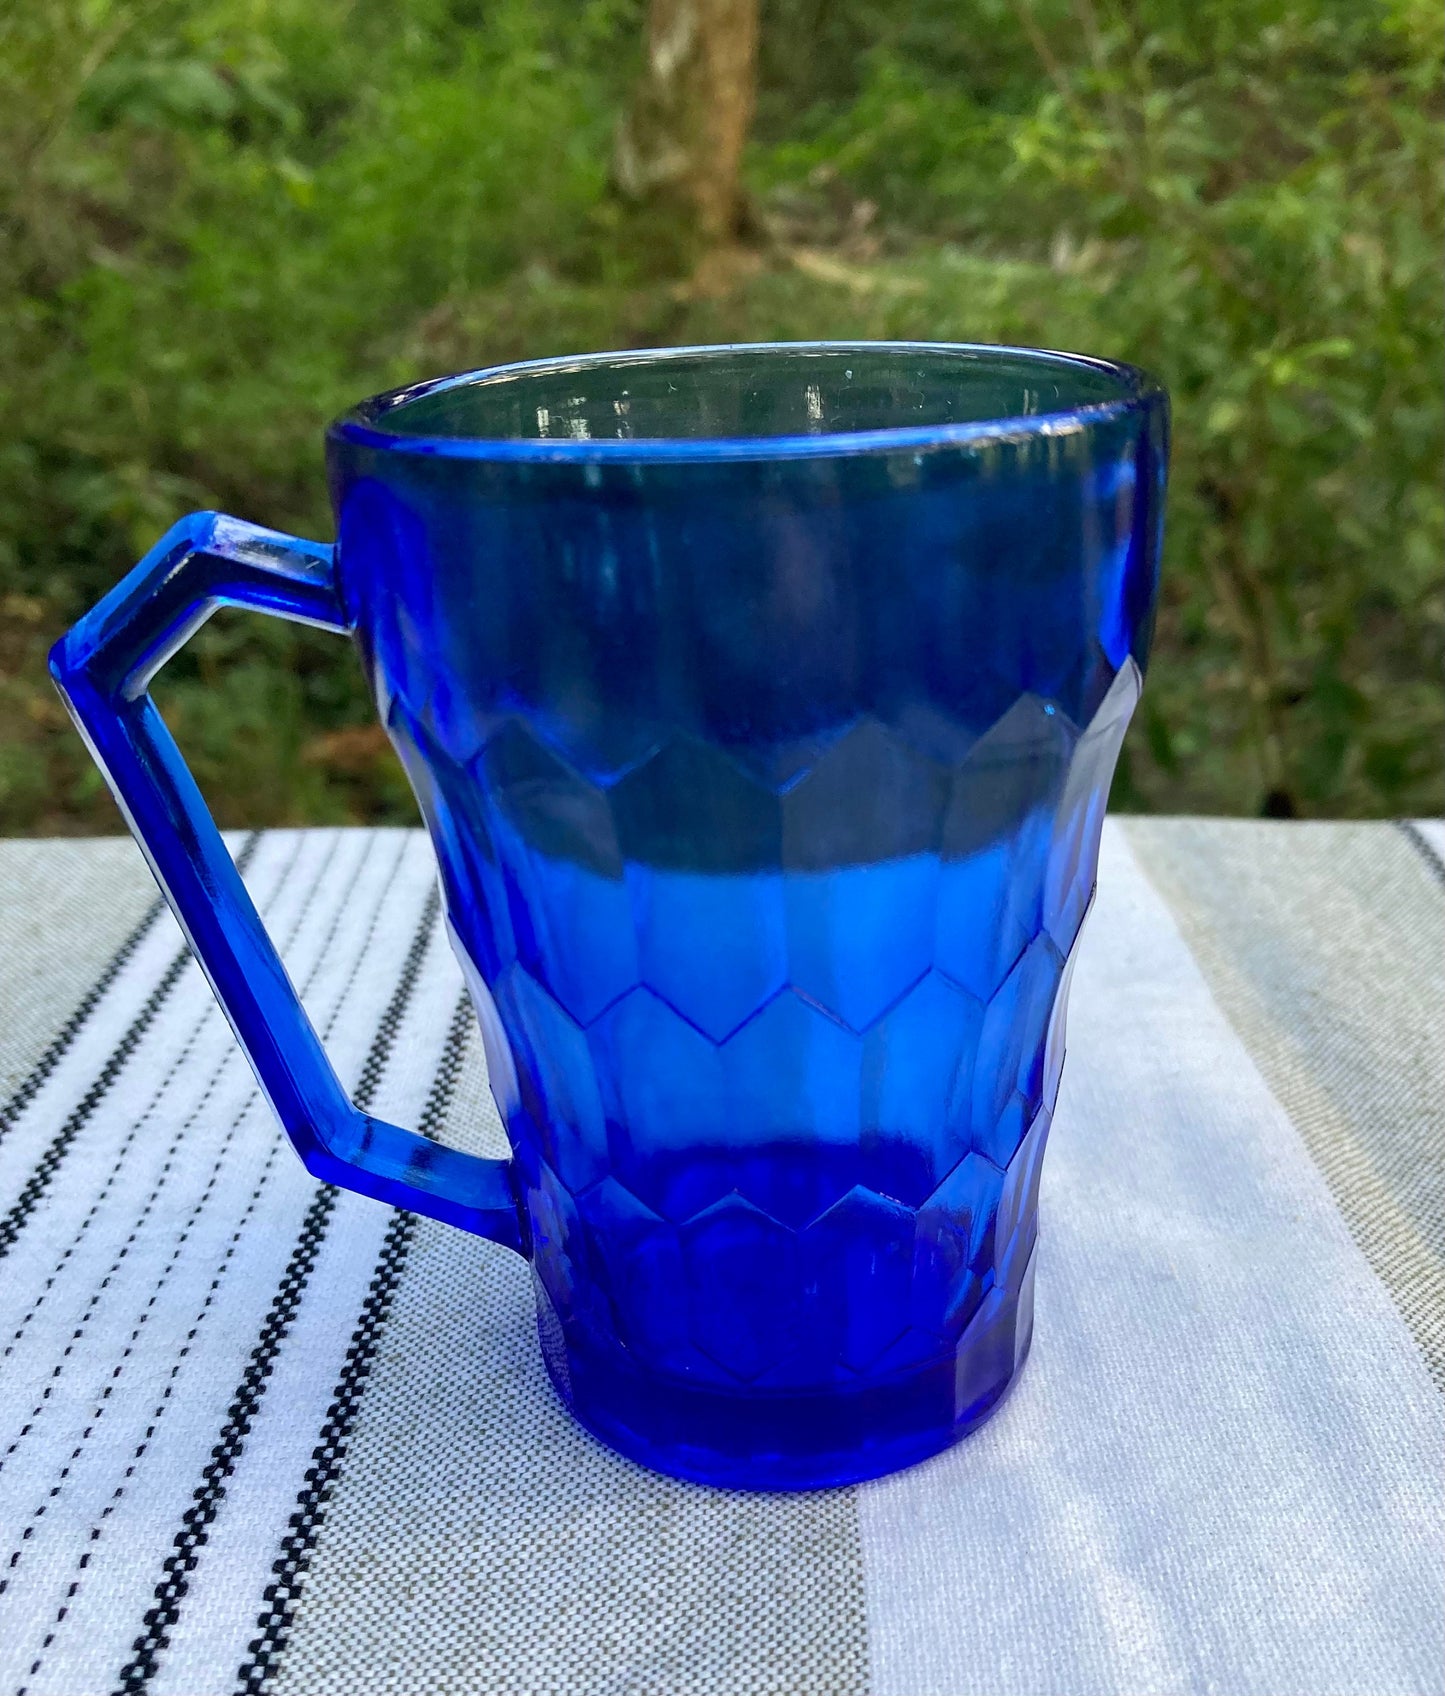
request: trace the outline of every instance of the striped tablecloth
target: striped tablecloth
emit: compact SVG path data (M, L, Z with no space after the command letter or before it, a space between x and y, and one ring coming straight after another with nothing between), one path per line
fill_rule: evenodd
M0 1677L4 1689L28 1692L472 1692L1143 1696L1174 1691L1240 1696L1386 1696L1445 1688L1445 1162L1445 871L1442 827L1124 820L1106 830L1099 897L1075 980L1069 1065L1045 1174L1035 1350L1018 1391L992 1424L951 1453L883 1482L808 1496L724 1494L652 1476L605 1450L567 1420L539 1366L525 1265L489 1244L314 1183L290 1154L129 842L0 843ZM438 920L428 845L417 833L380 831L271 832L235 840L250 883L345 1081L378 1114L482 1149L499 1141L477 1037Z

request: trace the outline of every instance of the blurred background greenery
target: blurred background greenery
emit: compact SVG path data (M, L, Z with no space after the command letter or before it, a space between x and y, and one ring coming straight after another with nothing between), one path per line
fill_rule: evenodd
M1121 766L1114 803L1129 808L1281 815L1411 814L1445 808L1442 579L1441 28L1431 0L762 0L753 87L724 90L744 147L736 205L704 213L636 167L669 124L712 133L649 82L647 44L692 4L736 30L751 1L580 0L27 0L0 17L0 831L112 831L119 822L44 676L48 643L186 509L209 505L315 537L330 534L320 453L323 423L361 395L419 377L511 358L615 346L744 339L873 336L1041 343L1127 358L1160 372L1175 395L1176 442L1163 603L1150 683ZM413 809L345 643L267 620L222 614L168 670L156 694L226 824L412 818Z

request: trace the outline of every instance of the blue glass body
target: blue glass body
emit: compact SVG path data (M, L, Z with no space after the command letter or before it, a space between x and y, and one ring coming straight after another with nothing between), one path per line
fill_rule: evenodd
M812 344L609 356L501 368L379 397L333 427L327 448L339 537L334 551L208 515L186 522L56 648L54 672L167 889L281 1119L315 1173L490 1236L531 1257L547 1368L574 1414L610 1444L661 1470L728 1486L810 1488L884 1473L947 1446L989 1414L1011 1385L1030 1343L1039 1172L1062 1069L1069 972L1090 899L1109 778L1139 689L1152 622L1167 453L1167 401L1139 372L1080 358L992 348ZM230 600L351 631L437 849L448 924L479 1015L513 1159L483 1162L357 1112L339 1087L147 696L144 681L202 616Z

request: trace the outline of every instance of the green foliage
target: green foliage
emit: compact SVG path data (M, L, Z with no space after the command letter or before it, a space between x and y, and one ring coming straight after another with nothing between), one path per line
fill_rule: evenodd
M680 281L666 272L676 245L609 197L609 141L641 44L639 0L36 0L0 20L0 829L114 829L113 814L42 675L47 643L185 508L212 504L308 534L329 533L319 453L323 422L359 395L435 372L536 353L684 340L862 334L1043 342L1136 359L1164 375L1175 396L1176 443L1164 596L1155 662L1116 794L1124 804L1175 810L1357 814L1435 810L1445 805L1441 551L1440 44L1435 10L1416 0L969 0L774 0L765 7L759 122L750 166L760 250ZM409 816L410 805L344 644L267 620L216 620L169 669L158 693L226 823Z
M837 177L890 211L892 264L894 302L867 319L879 332L1040 340L1120 353L1161 372L1176 398L1176 434L1169 559L1157 665L1121 785L1123 798L1156 807L1364 813L1440 807L1442 593L1440 224L1437 19L1422 6L1283 8L1251 0L1096 11L1089 0L1032 9L1028 0L980 0L973 11L992 33L993 79L965 82L889 51L877 53L853 103L805 140L776 146L767 162L777 187ZM898 230L946 232L950 246L911 260ZM1021 103L1017 62L1032 51L1043 79Z

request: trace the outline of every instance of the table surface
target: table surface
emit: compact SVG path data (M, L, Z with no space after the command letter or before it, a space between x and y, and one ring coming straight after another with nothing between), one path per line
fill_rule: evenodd
M1445 1126L1445 827L1124 819L1106 826L1099 893L1074 982L1069 1063L1044 1178L1035 1353L1000 1416L950 1453L884 1481L806 1496L727 1494L656 1477L607 1451L568 1421L537 1359L526 1266L492 1245L315 1183L287 1149L129 842L0 842L0 1631L0 1687L23 1692L474 1692L1142 1696L1175 1691L1240 1696L1386 1696L1445 1688ZM495 1152L500 1136L479 1042L433 905L430 850L416 832L280 831L233 839L252 887L344 1079L371 1076L375 1112Z

